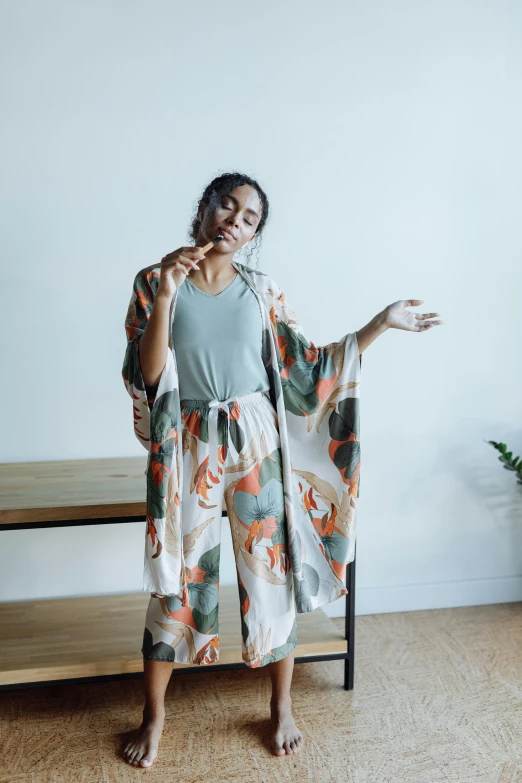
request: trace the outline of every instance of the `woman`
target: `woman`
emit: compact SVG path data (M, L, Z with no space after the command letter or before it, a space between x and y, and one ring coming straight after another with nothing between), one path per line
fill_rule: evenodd
M270 212L267 196L257 181L236 172L215 178L200 198L191 234L196 246L179 248L137 274L125 324L128 341L122 375L133 402L134 432L149 453L147 472L147 520L144 589L151 591L142 644L146 696L142 724L124 749L124 758L135 766L149 767L155 759L164 721L164 696L174 662L204 665L219 660L218 600L221 509L224 498L234 543L240 600L243 661L250 667L268 666L271 678L272 751L278 756L299 751L304 740L292 716L290 691L296 643L296 613L308 612L347 593L343 579L354 556L356 499L359 487L359 377L362 351L389 327L421 332L442 321L426 321L438 314L415 315L405 308L422 300L404 300L388 306L361 329L321 348L306 340L296 315L274 279L234 260L235 253L260 237ZM200 249L221 234L224 238L203 255Z

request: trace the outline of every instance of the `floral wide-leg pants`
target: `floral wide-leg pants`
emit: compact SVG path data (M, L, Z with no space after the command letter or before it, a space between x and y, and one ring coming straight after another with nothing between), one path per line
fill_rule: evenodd
M280 441L276 411L266 392L256 392L222 401L182 400L183 469L182 520L183 545L187 575L189 606L182 606L181 596L151 594L145 620L142 653L146 659L189 664L210 664L219 660L219 638L218 615L220 550L223 498L225 503L231 529L239 589L243 659L249 667L260 667L283 658L292 652L297 643L295 605L285 520Z

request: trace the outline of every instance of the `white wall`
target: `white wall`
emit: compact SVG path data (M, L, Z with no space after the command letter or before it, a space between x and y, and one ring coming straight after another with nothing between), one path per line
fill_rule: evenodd
M272 217L266 229L259 266L278 279L315 343L324 344L364 325L387 304L403 298L425 299L416 312L441 312L445 325L420 334L390 330L364 352L361 393L362 466L357 559L357 614L522 600L522 489L498 461L489 439L506 442L516 455L522 453L521 247L522 233L522 5L516 0L464 0L276 3L70 2L2 2L1 107L2 345L4 392L0 462L10 462L145 455L133 433L131 406L120 375L125 345L123 322L135 272L188 241L188 228L198 197L209 180L223 171L242 170L258 178L269 194ZM117 549L121 526L20 531L1 533L0 601L141 590L144 523L125 525L126 547ZM235 582L231 540L225 518L222 584ZM343 599L326 607L330 614L343 614Z

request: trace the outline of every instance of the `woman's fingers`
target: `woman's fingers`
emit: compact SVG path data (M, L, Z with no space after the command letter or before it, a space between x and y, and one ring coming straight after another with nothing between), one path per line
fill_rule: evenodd
M188 247L186 248L180 248L166 255L162 260L169 262L170 261L174 261L178 258L188 258L197 260L201 260L205 258L205 254L201 252L201 248Z
M174 258L170 260L164 259L162 261L162 266L169 266L173 265L175 266L181 263L185 265L191 265L199 270L199 267L196 262L191 258L189 258L183 255L179 255Z
M440 320L436 320L438 321L431 321L425 324L419 325L415 328L419 331L423 331L432 327L432 326L439 325L443 324L444 322Z
M194 266L197 268L200 268L196 265L198 264L191 258L183 255L181 255L177 258L180 260L184 263L187 264Z

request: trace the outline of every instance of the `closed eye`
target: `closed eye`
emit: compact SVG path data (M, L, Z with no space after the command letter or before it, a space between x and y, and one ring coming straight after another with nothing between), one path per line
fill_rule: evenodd
M231 207L224 205L222 205L224 209L232 210L231 209ZM253 224L247 220L245 218L245 222L250 226L254 225Z

